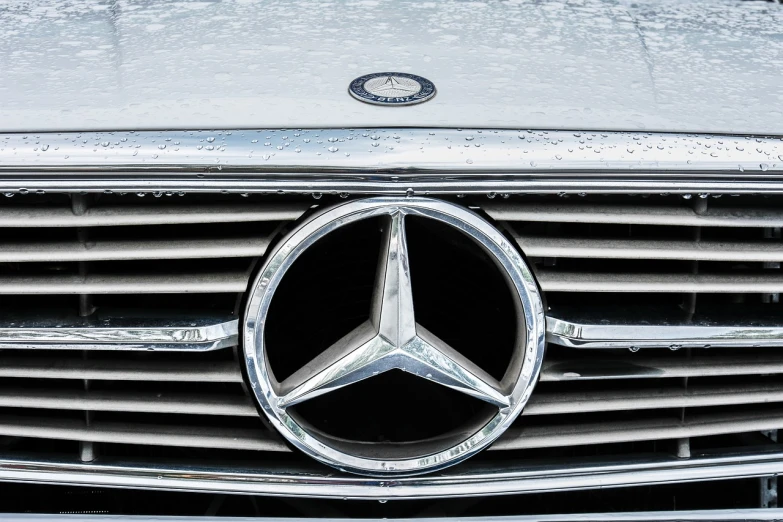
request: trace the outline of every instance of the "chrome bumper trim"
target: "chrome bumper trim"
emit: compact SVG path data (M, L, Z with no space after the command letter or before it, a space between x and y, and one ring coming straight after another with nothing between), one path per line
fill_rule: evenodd
M639 318L635 321L626 315L621 321L613 321L582 314L574 315L561 312L547 315L547 341L556 344L572 348L674 348L743 347L762 347L783 346L783 325L780 320L755 318L750 321L727 320L719 321L705 317L686 322L684 319L649 316L645 319Z
M112 487L249 494L300 497L368 499L409 499L499 495L661 484L769 476L783 473L783 452L738 454L681 459L657 457L625 463L572 463L568 468L507 462L488 470L470 462L449 473L394 479L378 479L333 473L321 467L298 468L289 464L270 465L264 470L194 467L180 468L132 463L106 463L87 464L70 461L25 460L7 457L0 459L0 481Z
M20 317L4 316L0 325L0 349L110 350L130 351L134 350L175 351L210 351L238 345L238 321L232 318L197 316L184 318L150 317L133 317L104 313L95 318L65 317Z
M40 190L72 192L87 191L130 191L329 192L402 194L411 193L562 192L783 192L783 142L780 137L628 132L523 131L484 129L420 129L388 128L376 129L173 131L0 134L0 190L13 193Z

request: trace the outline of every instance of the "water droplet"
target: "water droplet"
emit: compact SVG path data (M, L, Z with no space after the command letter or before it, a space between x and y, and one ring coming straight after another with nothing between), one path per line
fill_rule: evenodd
M166 148L166 145L164 144L160 144L159 146L158 144L158 149L162 150Z
M215 141L215 137L209 137L205 139L207 140L206 141L210 143L214 142Z
M769 169L769 165L765 163L761 163L763 164L760 164L760 169L763 171L767 171Z
M327 149L328 151L333 153L338 151L339 149L336 147L332 146Z
M349 194L344 192L339 194L340 198L345 199L349 197Z
M406 191L406 196L409 197L413 197L414 195L414 189L412 188L408 188Z
M42 145L41 148L42 151L47 151L49 149L49 145Z
M465 139L466 141L470 141L474 140L474 137L472 136L466 136Z
M562 160L562 156L558 154L554 156L556 157L555 158L558 160Z
M692 195L690 194L682 194L682 198L687 200L690 199L691 199Z
M329 137L327 141L331 143L337 142L338 140L338 138L334 137Z
M468 164L472 164L473 162L473 160L471 159L467 159L466 162Z
M639 351L639 347L637 346L632 346L628 349L632 352L634 352L634 353Z
M109 143L111 142L105 141L101 143L101 146L106 147L107 147L111 144Z
M312 194L313 199L317 199L315 200L321 199L322 195L322 193L319 193L315 192L317 193L312 193Z

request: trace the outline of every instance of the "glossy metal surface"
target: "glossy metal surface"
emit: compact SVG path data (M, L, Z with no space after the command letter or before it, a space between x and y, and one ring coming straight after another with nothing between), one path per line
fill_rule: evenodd
M0 206L0 228L65 227L96 227L119 226L198 224L215 223L233 223L296 220L308 209L307 203L279 204L265 202L261 205L240 204L232 205L207 204L195 205L115 205L97 206L86 208L82 214L76 214L68 207L24 206Z
M479 129L330 129L74 133L0 135L0 190L11 193L39 190L72 192L85 191L167 191L292 192L317 193L328 192L397 194L515 192L659 192L783 192L783 141L778 137L667 134L663 133L535 131Z
M686 358L678 357L676 353L666 356L649 356L644 353L637 354L630 358L616 355L590 354L589 358L581 357L559 359L549 358L544 363L540 378L541 382L632 379L653 379L675 377L705 377L783 374L783 354L775 353L760 355L733 355L716 357L711 353L697 352Z
M613 224L732 228L737 227L783 227L783 210L779 208L759 208L749 207L729 208L708 206L706 210L698 212L691 206L616 205L582 204L551 204L519 203L507 200L501 201L487 201L480 206L492 218L501 221L524 221L558 223L580 223Z
M13 316L4 316L0 325L0 349L121 350L190 351L207 351L236 346L238 337L238 321L229 317L192 316L186 317L139 317L107 314L94 318L50 315L45 317Z
M745 509L686 511L640 512L621 513L617 512L553 515L521 515L482 517L448 517L453 522L592 522L599 521L622 522L671 522L712 521L719 522L776 521L783 519L783 509L773 508L769 509ZM120 522L124 520L138 522L311 522L313 518L233 517L215 517L203 516L193 517L181 516L163 517L102 515L90 514L89 518L90 522ZM68 522L85 520L82 515L59 514L0 514L0 521L11 520L29 522ZM402 521L431 522L443 522L443 518L417 518L413 519L398 519ZM346 519L321 518L317 520L324 522L344 522ZM386 518L365 518L366 522L383 522Z
M544 318L542 304L533 276L517 252L499 232L477 215L458 206L440 201L415 198L374 198L346 203L326 210L306 221L283 240L269 256L252 287L243 330L245 354L251 388L271 422L292 444L316 459L345 470L380 475L421 473L454 464L485 448L500 436L518 415L529 398L538 376L544 352ZM503 274L512 292L520 321L514 355L503 379L499 382L415 322L404 221L406 216L416 216L435 220L456 228L484 249ZM385 238L380 256L369 321L344 337L286 380L278 384L267 361L264 333L266 315L275 291L286 271L303 252L323 236L347 224L378 216L385 220ZM431 440L401 445L340 441L308 428L287 411L288 406L393 369L399 369L493 404L495 413L437 441Z
M783 324L778 317L758 317L747 319L724 317L696 317L689 320L679 317L663 316L652 311L648 314L616 313L614 317L578 311L554 311L547 315L547 341L572 348L674 348L741 347L783 346Z
M248 276L246 272L237 272L191 273L181 273L164 275L145 273L114 274L58 275L38 275L26 276L6 275L0 276L0 295L5 294L149 294L172 293L225 293L244 292L247 288Z
M60 460L25 459L19 456L0 458L0 480L7 481L190 491L202 491L304 497L359 499L393 499L463 497L648 485L763 476L783 473L783 454L775 452L749 453L699 456L688 459L638 456L621 462L577 460L557 463L498 461L489 469L465 463L459 471L392 479L360 477L326 472L323 468L303 467L272 463L255 469L165 465L140 462L113 462L105 460L91 464Z

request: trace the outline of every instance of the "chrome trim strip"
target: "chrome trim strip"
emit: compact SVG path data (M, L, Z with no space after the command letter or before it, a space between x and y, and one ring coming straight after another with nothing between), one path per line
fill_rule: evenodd
M604 313L601 318L586 314L572 314L561 312L551 312L547 317L547 341L556 344L572 348L670 348L751 347L783 346L783 325L778 318L756 318L746 321L730 318L721 321L707 317L696 317L689 321L683 319L662 317L653 313L645 318L616 315L617 320L613 320Z
M224 317L195 316L186 318L168 317L137 317L105 314L96 318L62 317L4 317L0 329L0 349L51 349L74 350L105 350L206 351L215 350L238 345L238 320Z
M96 321L74 318L68 319L48 318L44 320L4 318L5 324L0 325L0 349L139 350L176 351L209 351L237 345L238 323L237 319L197 318L178 321L186 324L178 324L176 319L165 318L145 319L139 322L128 321L118 317ZM736 320L727 325L708 319L697 319L689 324L682 324L672 321L604 324L597 320L561 318L551 313L547 316L547 342L573 348L669 348L740 347L783 346L783 324L756 320L744 324Z
M188 491L214 492L301 497L361 499L400 499L480 496L648 485L769 476L783 472L783 453L738 454L681 459L659 457L620 463L580 461L565 468L542 464L538 465L506 462L491 469L483 468L471 463L463 464L458 472L393 479L372 478L330 473L322 468L299 468L285 463L267 465L266 469L248 469L186 466L182 468L126 462L86 464L74 461L56 460L26 460L16 457L0 457L0 481Z
M783 509L777 508L763 509L759 508L741 509L641 512L580 513L556 515L524 515L448 518L462 522L591 522L600 521L623 522L678 522L717 521L721 522L778 521L783 519ZM88 522L116 522L125 520L139 522L312 522L315 518L230 517L176 516L102 515L89 514ZM60 514L10 514L0 514L0 521L49 522L84 521L84 515ZM394 518L402 522L444 522L444 517L437 518ZM362 518L363 522L386 522L388 518ZM318 518L318 522L345 522L346 519Z
M783 140L779 137L627 132L524 131L485 129L417 129L389 128L377 129L173 131L0 134L0 190L12 193L36 190L65 191L132 191L327 192L402 194L414 193L557 192L783 192Z

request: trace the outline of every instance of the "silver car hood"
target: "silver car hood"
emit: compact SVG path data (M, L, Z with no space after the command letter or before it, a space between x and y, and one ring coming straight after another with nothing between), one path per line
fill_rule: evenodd
M0 131L26 131L285 127L366 127L389 126L531 128L602 130L646 130L731 133L783 134L783 6L770 3L715 0L710 2L587 0L548 1L540 0L254 0L218 1L102 0L31 0L0 5ZM376 107L351 99L346 89L352 78L375 71L405 71L428 77L439 90L433 101L410 107Z

